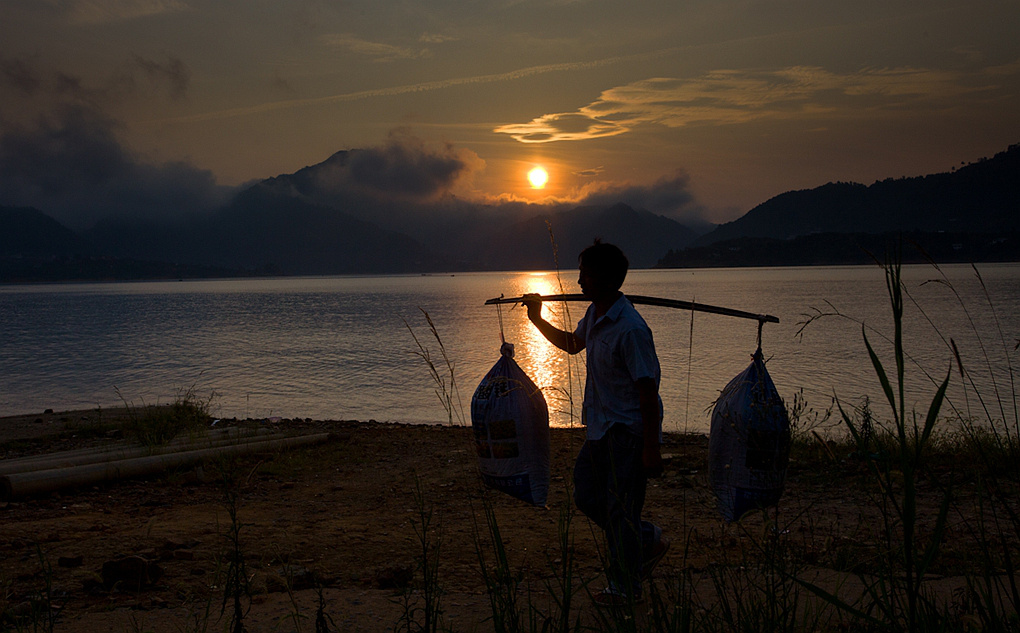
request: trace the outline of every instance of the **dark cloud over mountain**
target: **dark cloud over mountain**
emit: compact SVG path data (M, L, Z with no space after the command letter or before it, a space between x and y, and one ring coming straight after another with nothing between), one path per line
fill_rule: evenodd
M419 139L405 132L400 131L390 135L387 143L382 146L345 152L315 167L314 184L321 189L320 194L336 194L349 193L383 199L400 199L416 201L428 201L441 197L458 181L485 165L473 152L445 145L437 149L428 147Z
M115 66L104 78L88 80L62 69L49 67L33 57L0 57L0 88L4 115L0 115L0 205L35 207L75 229L88 228L103 219L118 218L134 221L165 220L215 208L225 203L231 190L217 185L213 174L182 161L159 163L135 154L121 139L126 131L112 113L140 99L183 99L190 84L190 70L182 60L171 55L161 61L138 56Z
M164 219L209 209L224 202L226 190L217 186L213 174L182 162L151 164L134 155L121 144L116 135L117 123L97 110L85 106L71 105L57 108L54 114L41 116L34 126L9 126L0 136L0 204L37 207L72 227L81 228L108 217L143 220Z
M684 172L678 172L674 176L661 178L651 185L612 185L600 187L590 187L584 194L579 203L586 206L605 207L621 202L634 208L646 210L658 215L662 215L696 229L706 228L711 225L704 217L704 209L697 202L689 187L689 177Z

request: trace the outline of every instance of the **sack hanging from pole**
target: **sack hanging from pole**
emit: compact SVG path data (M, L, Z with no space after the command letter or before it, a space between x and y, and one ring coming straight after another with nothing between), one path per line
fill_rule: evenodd
M471 399L471 417L481 474L486 485L537 506L544 506L547 499L550 471L549 424L547 404L541 391L513 359L513 344L504 343L501 348L501 357L483 378Z
M760 347L753 356L752 363L726 386L716 403L712 413L709 444L709 469L710 485L717 499L719 510L727 521L736 521L749 511L776 505L783 491L791 441L788 413L767 371Z

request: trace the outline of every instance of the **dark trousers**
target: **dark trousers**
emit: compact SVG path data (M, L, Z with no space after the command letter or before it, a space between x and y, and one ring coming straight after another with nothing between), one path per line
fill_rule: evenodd
M640 571L645 553L651 552L658 537L658 527L640 518L644 503L647 479L642 459L642 438L632 433L624 425L616 424L600 440L587 440L578 454L574 472L574 499L578 508L605 532L609 556L607 574L611 587L628 593L640 591Z

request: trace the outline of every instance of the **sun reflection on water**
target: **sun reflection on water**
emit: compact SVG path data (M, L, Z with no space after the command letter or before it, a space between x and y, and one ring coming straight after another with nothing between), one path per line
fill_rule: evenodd
M543 392L549 409L551 426L559 427L579 425L580 406L583 394L583 354L572 356L552 345L530 322L522 312L504 320L508 326L507 341L515 344L515 358L520 366ZM535 293L545 295L576 292L576 285L567 288L553 272L520 273L512 282L516 294ZM543 306L543 315L551 324L572 332L586 307L584 303L546 302Z

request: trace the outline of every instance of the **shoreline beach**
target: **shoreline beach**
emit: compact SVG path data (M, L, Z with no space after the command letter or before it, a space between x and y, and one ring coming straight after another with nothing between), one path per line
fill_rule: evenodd
M548 508L537 508L484 488L478 475L470 428L349 421L282 420L276 425L295 430L333 433L328 443L282 452L261 452L192 470L0 502L0 612L23 615L47 588L58 631L166 631L223 629L223 574L235 545L242 554L250 581L250 610L244 618L249 631L311 630L319 605L342 631L391 631L420 599L421 525L426 514L430 519L426 537L439 556L438 577L444 621L456 631L492 631L491 613L476 542L490 566L492 559L484 508L490 503L512 570L520 574L519 594L543 609L552 605L546 586L564 561L557 528L565 510L573 514L569 529L576 587L574 607L586 623L597 616L585 593L603 588L597 531L573 508L567 494L574 457L583 440L583 429L551 429L552 480ZM682 576L691 577L710 602L712 574L721 569L743 569L766 525L759 514L728 525L718 513L706 478L707 436L666 434L663 451L667 458L666 475L649 483L646 513L667 532L675 545L653 578L664 590ZM813 575L851 588L857 576L836 564L843 556L872 556L880 535L872 480L854 463L834 463L827 467L792 461L778 518L797 560ZM0 418L0 455L6 458L120 441L114 432L84 436L97 410ZM157 565L161 573L136 591L101 586L104 563L137 556ZM951 565L971 556L963 539L954 534L941 554L949 561L933 583L948 593L964 584ZM935 484L926 484L920 494L922 516L935 516L939 510ZM103 419L112 423L127 411L102 411ZM227 537L238 526L236 543Z

